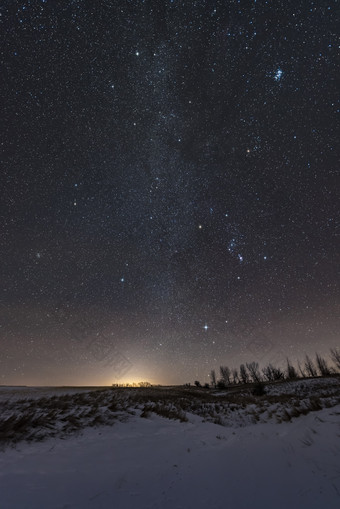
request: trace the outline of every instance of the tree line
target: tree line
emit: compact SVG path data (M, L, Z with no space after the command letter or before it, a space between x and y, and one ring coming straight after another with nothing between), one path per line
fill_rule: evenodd
M323 357L317 352L314 359L306 354L303 362L298 361L295 367L287 357L286 364L284 368L273 366L271 363L261 369L258 362L253 361L249 363L245 363L240 364L239 368L231 368L226 365L219 367L219 378L213 368L210 373L210 385L206 383L204 387L224 388L231 385L253 383L271 382L321 376L329 376L340 372L340 350L330 348L330 357L332 365ZM200 381L195 381L195 386L201 386Z

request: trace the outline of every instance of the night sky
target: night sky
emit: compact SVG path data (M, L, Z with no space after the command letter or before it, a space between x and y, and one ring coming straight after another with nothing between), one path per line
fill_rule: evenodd
M1 149L0 384L102 384L146 380L156 383L206 382L210 369L252 361L278 364L288 356L293 361L317 350L323 354L339 343L339 309L336 178L338 171L339 102L338 63L339 46L337 1L89 0L2 0L0 8L1 88Z

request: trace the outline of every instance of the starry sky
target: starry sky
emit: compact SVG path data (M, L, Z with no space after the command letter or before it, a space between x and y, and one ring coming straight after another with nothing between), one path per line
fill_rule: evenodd
M288 355L292 361L316 350L322 353L339 344L339 316L336 177L338 172L337 138L339 125L337 1L191 0L3 0L0 5L1 99L1 149L0 384L98 384L146 380L155 383L207 382L209 371L222 365L236 366L241 362L280 363Z

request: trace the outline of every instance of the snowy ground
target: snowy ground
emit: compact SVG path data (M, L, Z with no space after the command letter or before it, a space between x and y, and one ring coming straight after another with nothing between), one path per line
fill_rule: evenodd
M50 437L40 442L19 442L14 446L6 446L0 454L0 509L197 509L204 508L271 509L320 508L335 509L340 507L340 403L283 422L272 417L263 422L268 413L262 400L260 419L239 426L239 415L235 422L222 426L209 421L196 413L186 412L187 422L168 419L146 409L145 404L138 399L134 415L115 410L116 418L111 426L87 427L75 430L72 435ZM301 382L303 388L283 389L278 392L302 393L304 402L306 385ZM321 385L326 386L329 393L329 384L312 382L314 392L321 391ZM108 404L106 391L97 394L105 408ZM246 412L249 405L253 411L255 404L247 399ZM268 401L270 408L278 402Z
M38 399L44 397L49 397L62 395L67 394L74 394L88 392L94 390L98 390L98 387L47 387L9 386L0 386L0 403L4 401L12 400L29 399Z

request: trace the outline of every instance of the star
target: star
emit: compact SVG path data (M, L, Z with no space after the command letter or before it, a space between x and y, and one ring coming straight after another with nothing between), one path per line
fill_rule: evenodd
M283 75L283 72L281 68L278 68L275 73L274 76L274 80L276 81L280 81Z
M335 118L339 109L335 80L323 78L335 75L337 47L333 35L334 12L325 7L320 24L316 5L301 9L296 2L278 2L274 10L267 7L270 2L200 2L166 1L166 9L157 9L157 0L102 2L103 8L92 11L91 2L67 1L68 12L56 8L53 0L24 1L13 8L13 23L2 23L8 50L2 55L7 83L0 90L4 122L11 127L4 132L5 162L1 183L5 197L0 217L5 240L2 251L4 304L11 312L13 329L4 335L4 354L12 352L11 335L16 338L15 354L1 372L19 364L32 338L39 354L29 359L31 373L23 383L50 383L49 374L60 373L54 383L65 384L60 366L64 360L75 384L106 384L119 370L117 363L110 370L104 349L114 348L115 357L130 355L135 376L154 376L155 382L204 381L205 363L215 370L220 362L238 362L245 352L244 330L261 329L271 319L270 338L275 350L292 343L297 346L291 357L318 347L317 338L304 334L318 322L324 350L334 338L326 302L335 303L336 202L333 186L336 156ZM75 359L66 354L77 323L82 322L84 348L72 341ZM53 316L63 324L55 334L47 334ZM102 343L95 349L85 345L99 331ZM300 315L303 326L296 330L294 319ZM96 354L98 358L97 370L89 370ZM227 359L228 349L233 349L234 361ZM44 369L36 369L46 356ZM79 365L79 374L72 366L73 361ZM315 311L305 308L315 302ZM103 345L108 336L113 344ZM35 320L40 326L28 326Z

